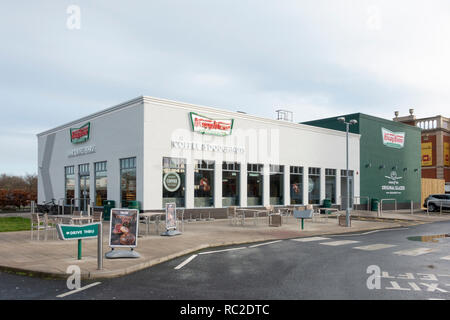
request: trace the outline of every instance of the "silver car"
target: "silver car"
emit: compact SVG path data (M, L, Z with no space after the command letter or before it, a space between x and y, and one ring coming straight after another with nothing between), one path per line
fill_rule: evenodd
M424 204L425 209L428 205L428 211L432 212L435 211L440 211L440 208L442 204L442 209L450 209L450 194L433 194L431 195L425 199Z

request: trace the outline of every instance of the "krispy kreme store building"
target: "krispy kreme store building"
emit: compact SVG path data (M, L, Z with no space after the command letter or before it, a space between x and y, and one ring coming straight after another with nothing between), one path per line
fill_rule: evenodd
M114 200L117 207L127 207L131 201L139 201L142 211L161 210L168 203L176 203L177 207L223 213L227 206L252 207L270 205L281 206L295 204L322 204L324 199L330 199L334 205L339 205L341 192L344 188L341 177L346 176L346 137L344 132L279 120L257 117L243 113L143 96L38 134L38 160L39 164L38 199L39 204L55 198L60 204L83 206L85 202L101 208L104 200ZM352 194L359 196L359 134L349 134L349 171L352 181Z

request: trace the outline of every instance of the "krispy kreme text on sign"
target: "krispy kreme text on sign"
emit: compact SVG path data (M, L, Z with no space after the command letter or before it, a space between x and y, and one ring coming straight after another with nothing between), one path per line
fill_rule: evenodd
M387 129L383 128L382 129L382 134L383 144L389 147L396 148L402 148L404 147L405 137L405 133L403 132L393 132Z
M89 139L90 129L90 124L89 122L78 128L71 128L70 130L71 142L75 144L76 143L81 143L86 141Z
M197 114L193 112L190 112L190 116L192 124L193 131L203 134L219 135L220 136L230 135L232 130L234 119L212 119L208 117Z

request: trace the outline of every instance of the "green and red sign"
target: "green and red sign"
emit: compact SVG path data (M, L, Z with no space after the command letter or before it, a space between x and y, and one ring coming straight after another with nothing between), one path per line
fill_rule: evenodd
M89 122L78 128L71 128L70 131L71 142L75 144L79 143L83 143L89 139L90 131L90 122Z
M190 117L193 129L193 131L203 134L217 135L220 136L230 135L232 130L234 119L212 119L208 117L200 115L194 112L190 112Z
M385 128L381 128L382 132L383 144L386 146L399 149L404 147L405 139L405 132L393 132Z
M99 223L90 223L92 224L79 225L57 224L57 228L58 234L60 240L76 240L94 238L98 236L98 228Z

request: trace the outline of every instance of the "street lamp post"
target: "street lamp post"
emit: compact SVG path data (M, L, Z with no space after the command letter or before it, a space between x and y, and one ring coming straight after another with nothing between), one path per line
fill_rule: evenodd
M348 122L347 123L344 117L339 117L337 120L345 124L346 126L346 164L347 186L347 195L346 200L347 198L346 215L346 227L350 227L350 186L349 165L349 126L357 123L357 120L353 119L352 119Z

